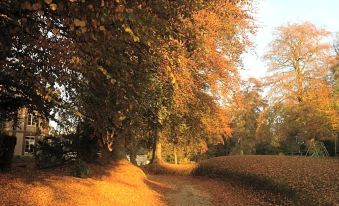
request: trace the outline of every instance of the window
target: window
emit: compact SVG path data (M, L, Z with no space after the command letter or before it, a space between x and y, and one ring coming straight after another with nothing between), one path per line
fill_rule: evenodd
M29 112L27 119L27 125L29 126L33 126L36 124L35 120L36 122L35 117L35 115L30 113Z
M35 137L33 136L26 136L25 139L25 151L24 149L25 154L29 154L34 152L33 151L35 144Z

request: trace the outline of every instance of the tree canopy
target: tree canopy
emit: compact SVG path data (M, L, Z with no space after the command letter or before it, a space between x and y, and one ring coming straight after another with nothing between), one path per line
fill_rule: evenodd
M251 2L243 0L231 1L169 1L165 0L148 2L142 1L95 1L28 0L24 1L4 1L0 2L1 40L1 91L1 114L3 118L16 119L15 115L9 116L23 106L37 111L42 115L56 120L63 126L76 128L77 122L84 122L93 128L94 136L105 150L112 151L117 159L124 158L126 144L135 145L134 141L161 141L161 131L166 129L169 121L176 121L187 126L184 139L197 138L195 131L200 130L201 136L222 134L230 131L224 109L217 100L228 94L230 86L238 78L237 69L241 62L239 57L249 44L248 36L254 29L251 13ZM175 129L169 133L178 133ZM216 119L214 113L218 114Z

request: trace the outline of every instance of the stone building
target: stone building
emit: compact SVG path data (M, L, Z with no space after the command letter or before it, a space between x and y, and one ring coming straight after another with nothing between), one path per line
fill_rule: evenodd
M49 132L48 121L38 117L37 113L30 113L25 107L18 112L19 119L18 124L15 128L13 125L13 122L3 122L0 128L1 132L8 135L17 136L17 143L15 147L14 155L22 156L25 155L31 155L34 147L38 139L48 135Z

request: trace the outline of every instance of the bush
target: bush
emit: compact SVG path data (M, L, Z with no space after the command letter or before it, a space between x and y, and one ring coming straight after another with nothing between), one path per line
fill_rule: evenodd
M61 138L49 137L47 137L42 140L38 141L38 142L34 150L34 156L36 163L37 166L42 169L44 168L48 168L58 166L63 164L71 160L77 159L77 155L74 151L72 147L72 142L69 140Z
M87 162L95 162L98 158L99 147L98 142L98 138L95 137L93 128L88 123L84 122L83 122L78 125L77 131L79 132L65 136L63 136L67 139L68 139L72 140L74 149L78 152L82 160L86 161Z
M280 150L279 148L275 147L273 147L270 143L266 142L261 142L257 144L256 144L255 148L256 150L256 154L263 155L274 155L279 154Z
M224 146L225 145L218 143L220 144L212 145L208 145L208 149L206 153L206 157L209 158L217 157L220 156L224 156L229 154L228 148Z
M223 144L219 143L220 144L208 145L208 149L205 155L207 159L215 157L222 156L230 155L233 149L234 150L236 147L237 143L235 138L228 138L230 139L225 139Z
M79 142L79 146L78 150L81 158L82 159L87 162L94 162L98 159L98 155L99 149L98 141L96 138L92 138L88 136L81 135L81 136L77 138L80 138Z
M38 142L34 150L34 156L36 164L40 169L55 167L66 164L71 161L74 161L74 168L72 168L72 175L78 177L85 177L89 175L89 170L86 166L84 161L89 162L94 162L97 158L98 150L97 141L86 138L81 135L76 134L72 134L62 137L58 138L54 137L47 137L39 141Z
M76 177L83 178L88 177L90 174L90 170L88 166L87 166L85 162L80 159L76 160L74 166L71 171L71 175Z
M0 138L0 170L2 171L6 171L10 170L12 162L13 154L14 156L14 151L16 143L17 140L15 136L2 135L1 133Z

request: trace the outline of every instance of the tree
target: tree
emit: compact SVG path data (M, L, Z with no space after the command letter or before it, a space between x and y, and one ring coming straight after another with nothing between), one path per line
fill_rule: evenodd
M267 78L267 84L272 85L272 92L278 95L282 98L288 99L293 101L302 102L304 99L305 90L316 81L323 81L329 69L330 51L330 45L327 43L323 43L323 41L330 33L324 29L320 29L308 22L300 24L289 24L285 26L278 27L275 34L275 38L269 45L269 49L264 57L268 62L269 68L272 73L272 75Z
M29 109L38 111L40 115L47 117L53 117L52 112L53 108L60 107L63 102L61 96L61 87L68 88L77 82L76 72L69 70L69 60L66 56L72 55L73 43L70 39L58 34L56 29L60 23L49 17L51 10L47 7L46 15L42 15L41 10L39 13L40 3L32 4L28 2L12 1L1 1L0 6L0 30L1 34L0 41L0 117L2 120L7 119L17 119L17 112L19 108L24 107Z
M264 57L268 62L271 75L266 78L267 85L271 86L271 95L276 98L272 103L277 105L279 111L272 120L271 124L277 126L274 131L280 141L284 141L289 138L296 139L298 141L305 142L311 139L319 140L333 137L335 121L331 121L335 115L336 117L332 102L332 87L328 76L333 61L333 57L330 44L326 43L325 38L331 34L327 31L316 27L308 22L299 24L289 24L285 26L278 27L275 34L275 39L269 44L269 49Z
M255 154L255 146L258 141L257 135L257 131L260 124L260 116L266 107L266 101L261 97L262 89L262 84L258 79L251 78L248 82L244 82L242 86L244 88L240 91L235 93L234 97L234 101L231 107L231 111L232 115L231 124L232 133L231 137L237 142L236 146L234 149L233 153L250 154Z
M336 156L337 154L338 149L339 133L339 85L339 32L337 32L335 37L333 46L336 57L335 56L334 62L331 69L332 71L332 85L334 89L333 96L333 104L334 112L332 112L333 115L331 119L333 127L335 128L336 132L336 136L334 137L335 141L334 145L335 149L334 150Z
M21 2L15 1L1 1L1 29L4 33L0 40L5 52L1 55L2 77L10 77L1 79L1 91L5 97L13 96L23 99L17 107L31 106L49 116L51 110L57 108L59 116L75 125L80 122L86 122L93 131L93 135L100 143L105 154L117 160L126 157L126 145L133 145L140 135L136 130L143 126L143 133L153 133L154 147L161 142L162 131L171 111L181 113L190 107L200 105L199 100L203 95L213 107L218 98L226 93L233 76L237 76L236 67L240 61L240 55L247 45L247 32L252 31L252 19L249 12L250 3L246 0L232 1L170 1L166 0L152 1L97 1L93 0L81 1L68 1L58 0L44 1L26 0ZM207 115L194 116L207 125L214 121ZM14 108L8 108L3 112L7 114ZM11 77L15 77L11 83L5 82ZM127 137L135 134L135 138Z

